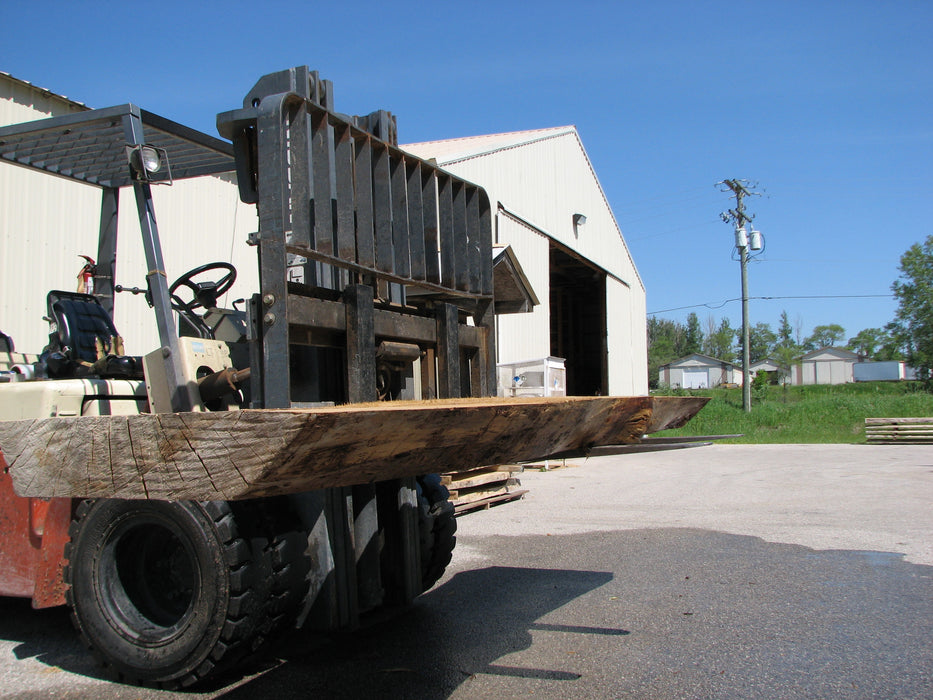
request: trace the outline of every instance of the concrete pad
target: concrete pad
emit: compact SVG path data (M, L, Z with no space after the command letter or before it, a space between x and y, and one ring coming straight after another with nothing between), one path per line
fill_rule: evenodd
M565 534L645 528L685 527L756 536L768 541L803 545L816 549L868 550L901 553L912 563L933 565L933 449L927 446L881 445L715 445L704 447L577 460L546 472L527 470L520 475L522 487L530 490L523 500L460 519L460 533L473 536ZM454 556L459 559L469 554L458 549Z

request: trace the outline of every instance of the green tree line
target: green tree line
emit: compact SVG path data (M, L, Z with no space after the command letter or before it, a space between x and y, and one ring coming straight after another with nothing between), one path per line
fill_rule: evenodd
M792 324L786 311L782 311L775 330L769 323L757 323L749 328L749 354L751 363L770 358L785 366L790 366L796 358L808 352L826 347L843 347L871 360L904 360L917 369L922 379L930 382L933 365L933 235L924 242L915 244L905 252L900 261L900 277L891 286L899 305L894 319L882 328L866 328L847 338L846 330L840 325L833 323L815 326L809 335L802 336L800 323ZM739 362L742 355L742 328L733 328L728 318L716 319L710 315L703 324L696 313L690 313L685 323L651 316L647 320L649 382L652 387L657 383L660 366L690 354L699 353L730 362Z

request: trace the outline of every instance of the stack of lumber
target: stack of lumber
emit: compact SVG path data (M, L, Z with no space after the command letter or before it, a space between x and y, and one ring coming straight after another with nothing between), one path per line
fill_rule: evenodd
M488 509L490 506L518 499L527 493L527 489L521 489L520 480L513 475L523 470L522 466L513 464L496 466L461 472L443 474L441 478L450 493L450 500L458 514L480 509Z
M933 417L914 417L912 418L865 418L865 425L866 439L869 444L933 444Z

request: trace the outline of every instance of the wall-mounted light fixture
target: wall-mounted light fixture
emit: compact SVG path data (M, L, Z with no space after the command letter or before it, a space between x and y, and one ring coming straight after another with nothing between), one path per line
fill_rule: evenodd
M579 227L583 226L586 222L587 218L584 214L578 213L574 213L572 218L573 224L573 233L575 238L579 238Z

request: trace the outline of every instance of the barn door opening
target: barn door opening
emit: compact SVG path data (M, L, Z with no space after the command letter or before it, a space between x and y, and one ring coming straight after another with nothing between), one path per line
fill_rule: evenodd
M608 376L606 306L606 273L571 253L566 249L552 242L550 253L550 310L551 356L565 358L567 394L581 396L608 394Z

